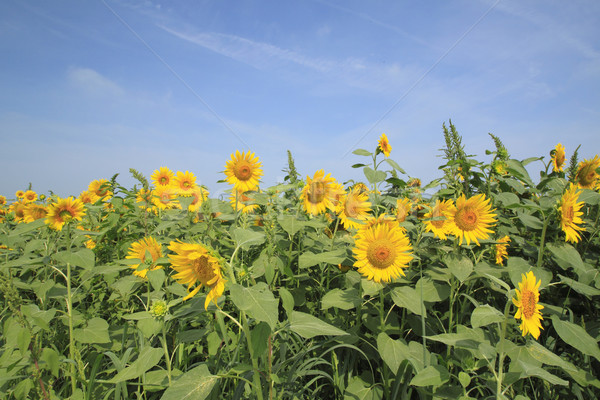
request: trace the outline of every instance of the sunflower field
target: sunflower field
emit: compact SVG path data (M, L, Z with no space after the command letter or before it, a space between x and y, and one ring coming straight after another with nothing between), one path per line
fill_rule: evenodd
M371 150L354 150L365 162L352 165L365 179L341 183L323 169L300 175L289 152L284 182L268 188L259 185L264 170L258 154L236 151L224 164L223 179L231 188L227 198L212 198L191 173L160 167L148 178L131 168L136 185L127 189L114 178L94 180L77 198L40 195L30 188L0 199L0 399L167 399L351 399L594 399L600 397L600 156L580 161L577 152L556 144L549 156L514 160L499 138L490 134L489 162L482 162L466 152L461 137L451 122L443 125L441 178L426 185L407 175L393 157L392 146L384 133Z

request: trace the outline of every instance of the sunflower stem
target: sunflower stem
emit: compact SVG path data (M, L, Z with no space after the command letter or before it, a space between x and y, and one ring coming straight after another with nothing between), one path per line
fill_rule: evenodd
M67 263L67 272L66 276L67 292L67 300L66 298L67 308L68 323L69 333L69 354L70 358L73 362L70 365L70 377L72 394L74 394L76 390L75 352L74 347L75 346L73 334L73 325L72 302L71 273L71 267L70 263Z
M379 314L380 312L380 331L385 333L385 311L384 292L384 288L382 288L379 293L380 301ZM389 398L388 372L388 368L383 367L383 380L384 398Z
M549 221L550 217L544 217L544 221L541 235L539 248L538 252L537 267L540 268L543 262L543 255L545 243L545 239L547 228ZM543 216L543 211L542 214Z
M423 281L422 264L419 259L419 267L421 286L420 296L421 308L421 324L422 332L423 352L423 356L424 368L427 368L429 363L428 362L426 352L427 354L426 345L426 327L425 322L426 310L424 306L423 295L424 288L423 287Z
M501 332L498 344L499 351L498 370L497 375L496 373L497 378L496 399L499 400L503 398L502 393L502 385L504 370L504 363L505 353L504 344L507 326L507 322L509 317L509 311L511 302L509 298L506 303L504 313L504 318L501 324Z
M166 330L166 324L163 320L162 323L162 336L161 340L163 347L164 352L165 360L167 367L168 378L169 386L171 386L172 382L171 357L170 359L170 357L167 345Z
M253 371L253 380L254 384L253 386L257 399L261 400L265 399L264 398L262 390L262 385L260 377L260 373L258 363L258 359L254 353L254 349L252 345L252 341L248 326L248 323L245 311L240 311L241 319L241 323L244 334L246 337L249 353L252 361Z

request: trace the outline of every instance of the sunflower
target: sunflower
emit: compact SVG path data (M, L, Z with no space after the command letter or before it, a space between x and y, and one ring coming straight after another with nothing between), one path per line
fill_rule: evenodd
M334 180L333 184L330 186L329 195L333 206L336 213L340 212L344 205L342 200L347 194L345 190L343 185Z
M495 246L495 256L496 264L501 265L503 265L503 258L507 258L508 254L507 252L508 244L511 240L510 240L509 236L505 236L497 240L498 243Z
M200 244L177 242L171 242L168 248L177 254L169 255L173 270L177 272L173 277L177 282L184 285L188 285L188 292L195 284L199 284L182 300L186 300L194 296L204 286L210 289L205 302L205 310L212 300L217 305L217 300L223 293L226 280L222 276L220 261L204 246Z
M16 198L18 199L22 199L24 196L25 192L22 190L17 190L15 193Z
M409 214L410 214L412 207L412 203L410 199L405 197L406 198L401 199L397 199L396 206L396 220L399 222L404 222Z
M141 261L140 263L129 266L134 269L133 274L145 279L149 269L154 270L163 268L162 266L154 264L158 258L162 257L162 252L161 245L152 237L147 237L131 244L128 254L125 258L128 259L137 259ZM151 255L151 260L146 258L147 253ZM146 268L139 268L140 264L146 265Z
M242 152L236 151L236 153L231 155L231 160L226 162L226 166L225 173L227 177L226 180L238 190L244 192L252 190L257 187L259 183L259 179L263 174L262 170L260 169L261 165L257 156L252 152Z
M232 189L229 199L230 199L230 203L236 212L241 210L243 214L244 213L251 213L258 209L260 205L251 203L253 200L251 196L251 191L243 192L237 191L237 199L236 197L236 193L235 189Z
M389 157L391 152L392 148L385 133L382 133L382 134L378 142L378 149L386 156L384 157Z
M99 180L95 180L91 182L88 187L88 191L92 194L92 198L94 199L94 203L100 199L107 200L113 194L110 190L110 183L105 179L101 179Z
M191 195L193 198L192 202L188 207L189 212L195 212L199 210L204 201L208 199L209 192L202 187L196 185L195 189L192 191Z
M5 206L7 201L5 196L1 195L0 196L0 206Z
M96 198L95 194L90 192L91 191L86 190L81 192L78 198L81 201L85 204L90 204L94 203L97 198Z
M178 171L177 174L173 180L173 185L177 190L177 194L181 196L191 196L196 188L197 188L195 175L191 172L185 171L186 172Z
M565 157L565 150L564 146L560 143L558 143L553 151L551 151L551 158L553 166L553 172L559 172L563 171L564 167Z
M335 207L334 202L336 198L338 188L336 185L337 183L334 178L330 176L330 174L325 175L324 170L318 170L312 179L307 175L307 183L304 187L301 194L301 199L303 203L305 211L313 215L317 215L323 213L328 209L335 211Z
M173 209L181 207L179 202L175 201L176 197L176 189L172 186L159 186L152 191L153 197L153 204L159 209Z
M48 212L46 206L38 204L33 203L29 203L24 207L23 216L23 222L32 222L38 219L45 218Z
M37 200L38 196L36 192L31 190L28 190L24 193L23 200L26 203L31 203Z
M517 297L512 299L513 303L518 309L515 315L515 319L521 319L520 329L524 337L528 332L536 339L540 336L540 329L543 329L540 321L543 320L540 310L544 308L542 305L538 304L539 298L539 288L542 280L537 281L535 276L531 270L526 275L522 273L522 280L518 285L520 289L515 289Z
M599 176L596 172L596 169L600 168L600 159L597 154L593 159L580 162L576 175L575 180L580 188L584 189L594 189Z
M48 212L46 216L45 223L49 225L51 229L62 230L65 223L68 223L73 220L81 221L82 217L85 213L84 204L78 199L74 199L72 196L64 199L58 198L56 202L49 205L48 208Z
M160 167L160 169L154 171L151 177L153 183L156 187L163 186L169 186L173 183L174 173L169 168L165 167Z
M569 187L562 196L559 206L560 220L561 228L566 235L565 240L576 244L580 239L580 235L578 231L583 231L586 229L577 225L583 223L581 217L584 213L580 210L584 204L583 202L577 202L580 192L572 182Z
M381 223L362 229L360 234L356 236L355 247L353 250L356 260L354 266L358 268L358 272L370 280L377 282L389 282L398 277L405 275L403 268L407 268L412 258L412 248L406 235L398 226L391 226L386 223Z
M484 194L475 195L467 200L463 193L456 202L456 207L449 212L448 216L452 232L460 241L461 245L465 239L468 245L472 241L479 245L478 239L486 239L490 236L488 234L494 232L488 228L496 222L496 216L491 208L490 199L486 199Z
M360 189L354 188L347 195L343 196L340 202L340 206L338 209L338 215L345 229L353 228L356 229L361 225L361 221L367 219L370 211L371 204L368 200L368 194L360 191Z
M431 232L437 237L443 240L447 239L446 235L453 234L454 231L449 219L450 214L456 210L452 200L448 200L440 201L438 198L430 212L426 213L423 218L428 219L424 222L426 231Z
M26 205L22 200L10 204L9 208L9 212L13 212L14 213L15 221L18 222L22 222L24 219L24 213Z

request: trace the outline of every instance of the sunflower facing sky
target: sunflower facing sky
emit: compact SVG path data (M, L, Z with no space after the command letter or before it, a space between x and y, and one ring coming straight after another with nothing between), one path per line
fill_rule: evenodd
M362 191L358 188L354 188L349 193L342 197L340 203L340 207L338 207L338 215L345 229L353 228L356 229L361 225L361 221L366 220L371 209L371 204L368 200L368 194Z
M181 196L192 196L197 187L195 174L187 171L183 172L179 170L173 180L173 185L177 190L177 194Z
M508 257L507 249L508 247L508 242L510 242L510 240L509 236L505 236L497 240L498 243L495 246L495 261L497 265L503 265L503 259Z
M564 146L560 143L558 143L553 151L551 156L553 167L553 172L559 172L563 171L564 167L565 157L565 150Z
M27 223L43 218L45 218L48 212L46 206L39 204L32 203L28 203L24 208L23 213L23 221Z
M453 234L454 231L452 225L449 220L450 213L456 210L452 200L445 200L441 201L437 199L431 211L424 215L425 221L425 230L433 233L435 237L444 240L448 239L446 235Z
M72 197L61 199L60 197L56 202L49 205L48 208L48 212L46 216L45 223L55 230L62 230L63 226L73 220L81 221L83 216L85 215L85 211L84 204L79 199L75 199Z
M307 182L302 191L301 196L305 211L313 215L318 215L325 212L327 208L335 212L335 205L334 203L338 194L338 188L336 180L329 174L325 175L324 170L319 170L314 175L312 179L307 175Z
M542 280L536 282L536 278L531 270L526 275L522 273L522 280L518 285L520 289L515 289L517 297L512 299L513 303L518 309L515 315L515 319L521 319L520 329L523 337L530 333L536 340L539 336L542 328L541 321L543 318L540 311L544 307L538 303L539 299L539 288Z
M473 196L467 199L463 193L456 201L456 208L450 211L448 217L451 225L452 233L459 239L461 246L464 239L468 244L472 241L479 245L478 239L487 239L492 232L489 228L496 223L496 216L491 208L490 199L485 199L485 195L481 194Z
M99 199L106 200L112 196L112 192L108 189L110 188L110 184L108 180L104 179L99 180L95 180L91 182L88 187L88 191L94 196L94 203Z
M378 142L378 147L385 156L385 157L389 157L391 152L392 148L385 133L382 133L382 134Z
M579 231L584 231L585 227L580 227L579 224L583 224L583 220L581 218L584 212L580 211L584 204L583 202L577 202L580 192L576 186L572 182L561 198L559 207L560 221L561 228L566 235L565 240L574 243L579 243L580 237Z
M141 263L129 266L134 269L133 274L145 279L149 269L154 270L163 268L161 266L155 264L156 260L162 256L162 252L161 245L152 237L147 237L131 244L126 259L139 259ZM150 254L151 260L146 258L146 251ZM138 267L142 264L147 267L143 269Z
M26 203L31 203L35 201L38 197L37 193L35 191L31 190L28 190L24 193L23 200Z
M174 175L173 171L166 167L161 167L157 170L155 170L151 176L152 182L156 187L163 186L169 186L173 183Z
M371 226L365 225L355 237L355 245L353 252L356 259L354 265L363 276L370 280L377 282L389 282L401 276L405 276L403 269L407 267L412 258L412 248L408 238L404 232L399 226L386 223L377 223Z
M171 262L173 268L177 273L172 277L179 283L188 286L189 294L182 300L186 300L194 296L204 286L210 289L205 301L205 310L212 300L216 305L219 297L223 294L226 280L222 277L221 265L219 259L212 254L206 247L201 244L193 243L171 242L168 248L175 253L168 256ZM192 286L197 285L192 291Z
M583 189L594 189L599 176L596 171L600 166L600 158L597 154L593 159L581 161L578 168L576 175L576 181L579 187Z
M263 173L259 159L254 153L249 151L241 153L238 151L231 155L231 160L227 161L225 172L227 182L233 185L238 190L242 192L253 190L255 190L259 183L259 180Z

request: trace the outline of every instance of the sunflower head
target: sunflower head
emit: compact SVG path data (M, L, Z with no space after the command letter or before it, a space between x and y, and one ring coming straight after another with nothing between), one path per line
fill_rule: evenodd
M451 231L458 238L461 245L464 239L469 245L472 240L479 246L478 239L487 239L492 232L489 228L496 223L496 216L491 208L490 199L486 199L484 194L475 195L467 200L464 194L457 199L456 208L448 213Z
M231 155L231 159L227 161L225 169L226 179L230 184L234 185L235 189L244 192L252 190L258 186L259 180L263 173L259 159L254 153L249 151L241 153L237 150L236 153Z
M31 203L37 200L38 196L36 192L32 190L28 190L24 193L23 200L26 203Z
M551 158L553 166L553 172L559 172L563 171L564 167L565 159L565 150L564 146L560 143L558 143L555 148L551 151Z
M45 223L55 230L62 230L63 226L68 223L75 220L80 221L85 214L84 204L78 199L74 199L72 196L64 199L59 198L53 203L48 206L48 211L46 215Z
M381 223L367 227L363 227L360 233L356 236L355 245L353 252L356 260L354 266L358 268L358 272L370 280L377 282L389 282L401 276L405 276L403 269L407 267L412 258L412 248L406 234L397 225L393 226L386 223Z
M585 228L580 226L583 222L582 218L583 212L580 211L584 204L583 202L577 202L578 198L581 191L572 182L561 198L559 205L560 222L561 228L565 234L565 240L574 243L578 243L581 237L579 232L585 230Z
M18 200L23 198L25 193L23 190L17 190L15 193L15 195Z
M437 237L445 241L447 237L446 235L453 234L454 230L449 218L451 214L456 210L452 200L445 200L441 201L438 199L435 203L430 212L426 213L424 217L426 219L424 222L426 231L431 232Z
M24 207L23 216L23 222L32 222L39 219L46 217L48 211L46 206L38 204L33 203L29 203Z
M237 191L233 189L229 197L230 203L236 212L241 211L246 214L252 213L260 207L258 204L253 204L252 191L244 192Z
M378 142L378 147L377 149L383 153L385 157L389 157L391 152L392 148L385 133L382 133L382 134Z
M177 194L183 196L191 196L194 191L197 187L196 182L196 178L194 174L188 171L182 172L183 171L178 171L176 176L173 181L173 185L177 190Z
M338 215L345 229L355 228L356 229L361 225L361 221L366 220L371 209L371 204L368 200L368 194L360 191L360 189L354 188L346 195L341 198L340 205L338 208Z
M95 180L91 182L88 187L88 191L94 196L94 202L98 200L98 199L102 199L103 201L107 200L112 196L112 192L110 190L110 182L105 179L101 179L99 180Z
M512 299L514 305L518 308L514 319L521 319L520 329L523 336L530 334L536 339L540 336L540 330L544 328L541 325L542 316L540 310L544 308L542 305L538 304L539 298L539 288L542 280L536 282L536 278L531 270L526 274L522 274L522 280L518 285L520 289L515 289L517 297Z
M405 198L401 199L397 199L396 204L396 220L399 222L404 222L410 213L412 208L412 203L410 199L405 197Z
M147 237L131 244L126 259L136 259L142 262L131 266L134 275L138 276L145 279L147 274L148 270L162 269L162 265L155 265L158 258L162 257L162 249L160 244L152 237ZM147 267L145 268L140 268L140 265Z
M167 167L161 167L157 170L155 170L151 176L152 181L155 187L164 186L168 186L172 185L174 177L174 172Z
M2 206L6 205L7 201L5 196L1 195L0 196L0 206Z
M324 170L319 170L314 175L312 179L307 175L307 183L304 187L301 194L301 199L303 203L305 211L313 215L317 215L323 213L328 209L335 212L335 203L339 197L339 187L334 178L330 176L330 174L325 175Z
M575 179L577 183L580 188L594 189L599 176L596 171L600 166L600 158L597 154L593 159L581 161L578 168Z
M510 242L510 240L509 236L505 236L497 240L498 243L495 246L495 260L497 265L503 265L503 259L508 257L507 249L508 247L508 242Z

